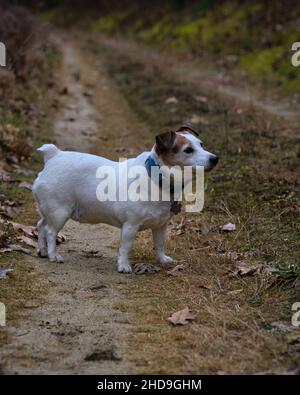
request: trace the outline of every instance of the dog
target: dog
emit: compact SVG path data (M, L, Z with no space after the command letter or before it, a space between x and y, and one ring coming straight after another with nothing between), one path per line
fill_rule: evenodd
M48 257L51 262L63 262L63 257L56 252L56 236L70 218L76 221L93 224L98 223L105 223L121 229L121 240L117 264L117 268L120 273L131 273L132 269L129 260L129 255L137 232L144 229L151 228L157 258L160 263L167 264L173 262L172 258L166 255L164 249L167 225L170 219L178 209L178 205L174 198L169 201L160 200L156 201L125 201L118 199L114 201L99 201L96 193L99 180L96 176L97 170L107 166L117 172L125 162L115 162L99 156L79 152L63 151L52 144L46 144L37 149L44 154L45 165L33 184L33 191L41 218L38 223L38 254L42 257ZM203 144L195 130L187 126L182 126L178 130L164 133L156 136L154 146L150 152L144 152L134 158L127 159L125 164L129 170L134 166L139 166L147 170L147 176L151 179L151 167L165 168L191 166L203 166L205 171L211 170L218 162L218 156L203 149ZM118 177L121 187L125 179Z

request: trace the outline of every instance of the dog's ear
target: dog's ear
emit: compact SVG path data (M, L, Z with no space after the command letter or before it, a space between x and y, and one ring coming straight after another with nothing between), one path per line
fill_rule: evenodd
M199 133L194 129L191 127L187 125L183 125L175 132L180 132L185 131L187 130L191 132L198 137L199 137Z
M176 133L172 131L164 133L156 136L156 148L158 153L161 154L172 149L174 142L176 138Z

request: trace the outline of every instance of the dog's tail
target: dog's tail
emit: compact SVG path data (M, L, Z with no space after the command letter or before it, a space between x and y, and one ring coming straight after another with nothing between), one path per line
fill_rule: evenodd
M44 155L44 161L45 163L50 159L52 158L60 152L60 149L58 148L53 144L44 144L44 145L37 149L37 151L42 152Z

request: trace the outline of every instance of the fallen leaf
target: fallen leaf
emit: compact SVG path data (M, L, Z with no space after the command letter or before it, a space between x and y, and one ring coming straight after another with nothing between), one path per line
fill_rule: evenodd
M212 289L212 286L211 285L201 284L200 283L199 287L202 288L210 290Z
M236 225L232 223L228 223L224 225L221 228L222 231L226 231L228 232L235 231L236 229Z
M172 269L168 271L167 270L167 274L173 276L177 276L180 272L184 270L186 266L183 264L179 264L177 265Z
M0 169L0 180L2 179L3 182L9 182L11 181L11 177L10 176L4 169Z
M203 102L204 103L208 101L207 97L203 96L195 96L195 100L199 102Z
M12 218L20 211L20 209L16 207L10 206L1 206L0 208L1 212L5 214L7 217Z
M2 279L7 278L7 274L13 271L13 269L11 268L3 268L5 269L0 269L0 279Z
M32 190L32 184L29 183L24 181L25 182L22 182L18 185L20 188L24 188L30 190Z
M295 331L295 327L291 326L292 325L287 325L283 323L278 322L274 322L270 324L271 330L270 328L271 332L287 333Z
M187 307L182 310L178 311L174 313L169 317L168 316L168 321L172 323L174 325L186 325L188 322L188 320L195 320L196 316L196 315L192 313L190 309Z
M36 248L37 246L37 245L36 241L35 241L29 237L25 236L19 236L21 237L16 238L20 241L31 247Z
M160 271L160 268L154 265L147 263L136 263L132 265L134 273L139 275L141 274L145 274L147 273L152 274Z
M56 244L58 245L62 243L66 242L66 236L64 234L60 233L59 232L56 238Z
M21 252L26 254L31 255L31 251L30 250L23 247L19 245L11 244L10 244L5 247L0 249L0 253L13 252L11 251Z
M176 97L172 96L172 97L167 98L165 102L167 103L165 104L176 104L178 103L178 99Z
M249 275L253 275L257 273L259 269L259 267L258 266L254 266L244 261L238 261L240 262L235 262L231 267L227 273L228 273L230 277L242 276Z
M31 226L18 223L10 221L7 222L12 225L14 229L14 230L21 231L28 236L33 237L37 237L37 230L35 226Z

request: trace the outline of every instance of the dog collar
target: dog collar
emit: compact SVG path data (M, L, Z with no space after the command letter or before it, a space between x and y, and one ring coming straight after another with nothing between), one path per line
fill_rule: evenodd
M178 203L180 202L174 200L174 185L170 185L170 201L171 205L170 210L172 213L177 214L181 212L181 203ZM155 161L154 157L150 154L146 160L145 162L145 166L149 177L151 180L151 169L152 167L156 167L160 168L159 164ZM162 186L162 175L160 172L159 177L159 187L161 190Z

